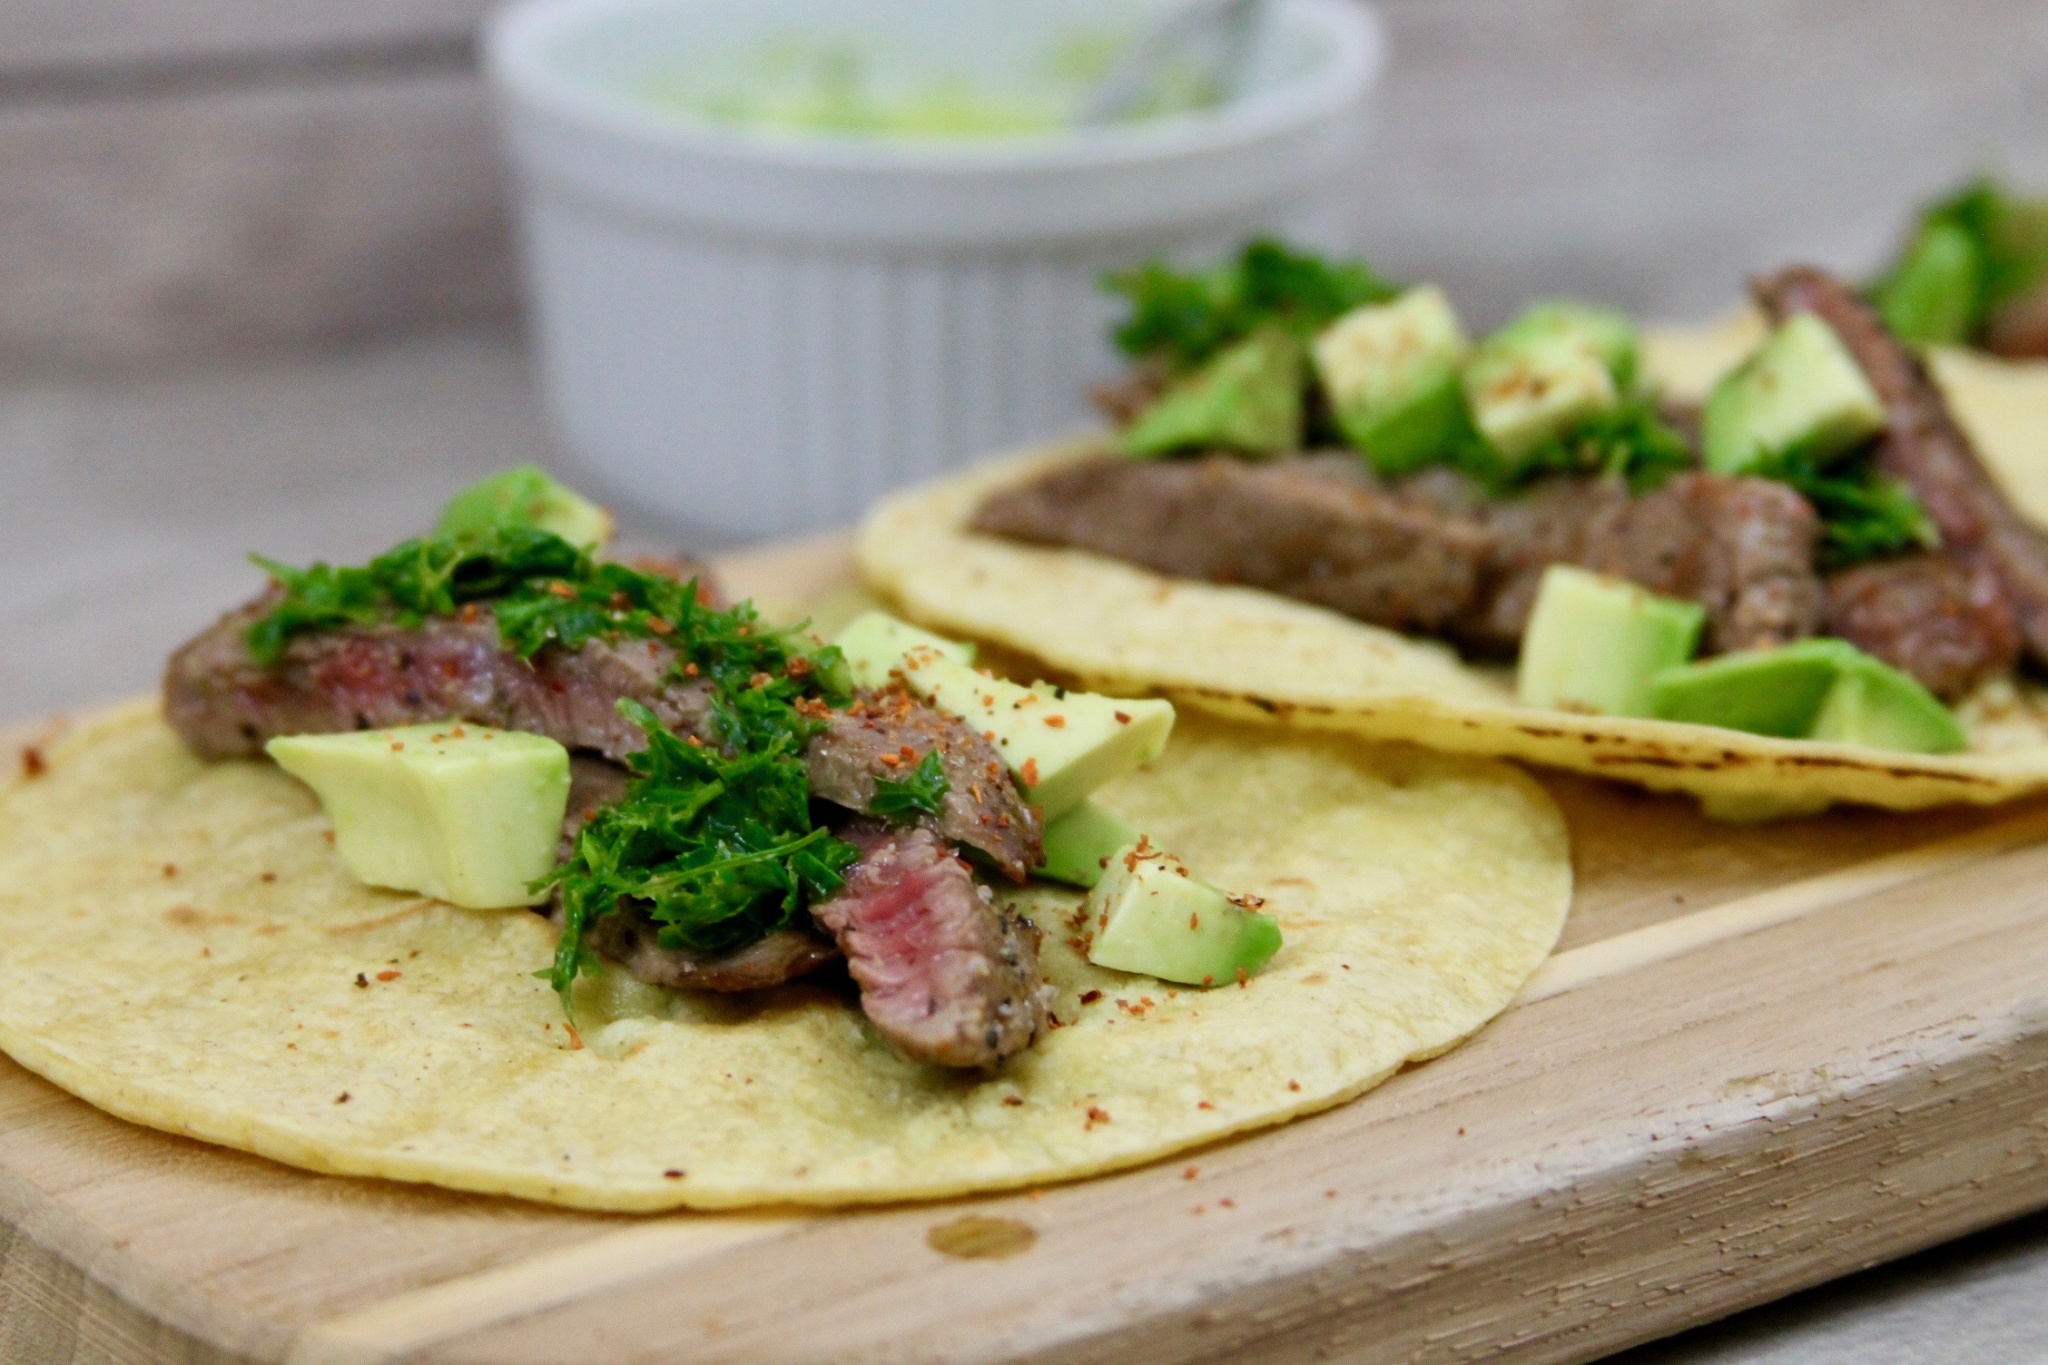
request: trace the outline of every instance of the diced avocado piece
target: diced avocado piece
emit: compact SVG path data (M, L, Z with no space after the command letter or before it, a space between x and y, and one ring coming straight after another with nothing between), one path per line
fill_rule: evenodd
M1017 779L1025 799L1038 806L1049 823L1075 808L1092 790L1163 754L1175 718L1172 703L1156 699L1120 699L1038 683L1028 687L990 676L929 647L895 650L878 627L844 633L837 641L855 678L889 679L898 674L911 692L990 737Z
M1429 462L1471 427L1458 372L1470 347L1447 298L1436 286L1419 286L1389 302L1358 307L1330 324L1312 344L1316 368L1339 428L1379 473L1402 474Z
M1196 877L1178 859L1141 841L1118 851L1085 902L1089 960L1095 964L1185 984L1204 986L1231 984L1263 967L1280 948L1282 935L1277 920L1236 905L1223 891Z
M1545 443L1619 406L1620 391L1603 357L1579 336L1539 331L1519 338L1502 333L1489 338L1478 347L1463 374L1463 387L1477 430L1510 466L1518 465Z
M1809 734L1814 739L1898 752L1947 753L1967 748L1967 736L1953 713L1913 677L1861 652L1843 668L1822 706Z
M1870 382L1833 329L1816 315L1800 313L1786 320L1751 359L1722 379L1711 392L1702 414L1702 461L1712 472L1742 474L1767 456L1796 453L1818 465L1853 449L1886 428L1886 411Z
M1895 272L1878 289L1875 301L1888 329L1903 340L1924 344L1958 345L1968 341L1978 325L1985 262L1978 241L1961 225L1950 222L1931 223L1919 234Z
M1192 448L1230 449L1248 455L1272 455L1300 448L1303 436L1306 359L1302 344L1285 330L1270 326L1221 351L1188 376L1177 381L1121 435L1121 450L1132 456L1154 456Z
M1575 341L1590 348L1608 369L1618 388L1626 392L1632 385L1639 369L1640 336L1632 320L1619 312L1564 300L1552 300L1533 305L1496 335L1496 339L1518 345L1548 337Z
M1546 568L1522 643L1517 679L1519 701L1527 706L1622 716L1649 715L1649 678L1692 657L1704 623L1705 608L1694 602L1655 595L1632 583L1564 565Z
M488 476L458 493L446 506L436 530L442 534L474 533L501 525L529 526L552 533L584 549L596 549L609 542L614 530L612 514L557 482L536 465L522 465Z
M1667 669L1651 677L1648 692L1650 713L1660 719L1708 725L1785 738L1808 738L1837 678L1862 654L1846 642L1833 639L1811 639L1776 648L1738 652Z
M890 672L900 667L906 656L916 652L971 666L977 653L974 643L951 640L921 629L881 611L868 611L857 617L842 630L835 642L844 656L854 686L873 689L888 685Z
M332 821L338 852L354 876L371 885L413 891L471 909L531 905L544 898L527 888L554 868L570 784L569 754L559 742L538 735L451 723L371 731L279 737L265 747L280 767L313 788Z
M1137 842L1141 834L1129 823L1092 800L1085 800L1045 827L1043 837L1044 865L1036 871L1042 877L1082 887L1093 887L1100 881L1111 857Z

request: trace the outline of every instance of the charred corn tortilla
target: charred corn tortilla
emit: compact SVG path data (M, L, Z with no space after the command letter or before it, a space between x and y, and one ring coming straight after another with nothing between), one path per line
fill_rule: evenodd
M1462 1040L1503 1008L1556 941L1571 893L1566 831L1548 797L1515 769L1404 746L1370 746L1189 718L1161 762L1097 794L1217 883L1267 897L1287 936L1281 955L1248 986L1199 993L1091 966L1067 944L1079 894L1041 886L1017 893L1046 931L1044 965L1063 1025L998 1074L962 1075L905 1063L876 1041L849 996L807 984L737 998L670 994L610 972L585 986L576 1048L547 985L530 974L550 956L554 932L532 912L467 910L356 884L339 863L311 794L265 762L199 763L147 704L85 720L43 751L48 770L0 791L0 1046L18 1061L115 1115L322 1171L389 1177L605 1210L843 1203L934 1197L1085 1176L1331 1106Z
M1904 809L1959 802L1997 803L2048 787L2048 691L1993 681L1959 708L1972 748L1952 756L1909 755L1810 741L1777 740L1713 727L1529 709L1516 705L1511 671L1468 666L1446 645L1409 637L1269 593L1177 580L1087 552L1036 547L968 533L972 514L992 491L1100 449L1077 445L1014 458L884 503L864 526L857 553L869 586L915 620L1032 655L1086 687L1161 693L1183 704L1237 720L1419 743L1447 751L1516 758L1697 796L1710 814L1744 819L1810 812L1840 801ZM2024 513L2048 525L2048 365L2012 365L1956 353L1936 357L1937 375L1984 457ZM1717 328L1652 337L1647 363L1674 396L1698 397L1762 335L1760 325L1739 315Z

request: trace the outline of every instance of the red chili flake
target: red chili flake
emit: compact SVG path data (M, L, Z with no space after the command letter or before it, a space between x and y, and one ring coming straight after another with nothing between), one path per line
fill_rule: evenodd
M348 1103L352 1097L349 1092L343 1091L332 1103L339 1105Z
M1214 1110L1214 1105L1206 1100L1198 1101L1197 1109L1206 1110Z
M1338 1193L1337 1189L1329 1189L1324 1192L1325 1199L1333 1199L1337 1197Z
M684 1178L685 1172L679 1169L669 1169L662 1172L665 1179L675 1180Z
M648 630L657 636L664 636L673 632L675 628L671 623L664 618L657 616L651 616L646 623Z
M735 628L735 633L740 636L745 637L751 635L751 626L747 624L741 624Z
M1116 711L1112 713L1117 723L1126 725L1132 722L1132 717L1127 713L1120 711Z
M814 670L814 665L808 656L799 655L790 659L785 668L786 676L792 679L802 679L810 675Z
M273 883L277 881L277 874L273 872L265 872L260 875L260 880L265 883Z
M970 783L970 792L974 800L978 803L984 799L982 789L979 783Z
M903 760L895 754L882 754L878 756L878 761L884 766L892 770L901 766Z
M21 765L24 776L31 779L44 775L48 768L46 760L40 749L32 744L21 747L20 754Z
M167 863L162 866L162 875L166 878L171 878L177 875L178 870L175 864L171 863Z
M706 747L701 739L694 735L690 735L685 737L688 744L693 747L700 748Z
M1460 1127L1457 1131L1457 1136L1462 1136L1466 1135L1466 1130L1464 1127Z
M405 745L403 741L393 741L389 747L393 752L404 751Z
M997 826L1002 829L1008 829L1011 825L1010 818L1005 812L997 816Z
M1043 721L1049 728L1060 729L1064 728L1066 724L1066 719L1063 715L1047 715Z
M768 686L773 680L772 676L765 672L757 672L749 678L749 688L758 689Z
M1301 1089L1300 1083L1296 1080L1290 1079L1288 1082L1288 1089L1292 1092L1299 1092Z
M1236 1205L1235 1200L1227 1197L1218 1201L1220 1207L1228 1209L1235 1209Z
M683 669L684 675L690 678L695 678L699 676L701 671L698 665L694 662L686 662Z
M1090 1106L1087 1112L1085 1127L1090 1129L1099 1123L1106 1124L1112 1120L1108 1112L1096 1106Z
M1027 759L1019 770L1019 775L1026 786L1035 787L1039 785L1040 774L1035 757Z
M570 1023L564 1026L571 1040L571 1050L581 1050L585 1047L579 1031L574 1024Z
M1019 1107L1023 1106L1025 1102L1021 1096L1015 1095L1006 1095L1001 1102L1006 1106L1015 1107Z
M1103 998L1103 992L1098 989L1092 989L1080 995L1080 1002L1084 1005L1093 1004Z
M1205 974L1201 984L1206 988L1212 987L1214 983L1214 978L1212 974Z
M1236 969L1237 983L1241 989L1247 987L1248 983L1248 971L1241 966Z
M1198 912L1191 912L1189 924L1191 930L1197 929L1199 926Z
M1184 1169L1182 1176L1183 1180L1191 1181L1197 1179L1199 1175L1199 1168L1195 1166L1191 1165Z
M913 762L918 759L918 754L912 746L906 744L899 747L899 754L904 761Z
M556 596L565 599L575 599L578 595L576 589L566 582L557 581L549 583L546 590Z
M376 973L376 979L381 982L389 982L400 978L401 972L394 969L387 969Z
M458 725L449 730L449 737L457 739L466 738L467 734L465 726Z

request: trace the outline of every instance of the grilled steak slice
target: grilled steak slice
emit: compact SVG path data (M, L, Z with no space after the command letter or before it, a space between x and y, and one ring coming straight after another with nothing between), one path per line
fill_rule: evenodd
M1478 592L1489 546L1485 532L1468 521L1390 496L1362 481L1322 476L1296 460L1257 465L1223 455L1188 461L1139 462L1110 457L1065 466L1032 483L999 492L978 511L973 529L1018 540L1086 549L1178 577L1263 588L1396 629L1439 634L1469 611Z
M1943 700L1955 700L1982 680L2012 668L2022 646L2012 606L1997 575L1981 564L1971 568L1943 554L1919 554L1861 565L1833 576L1828 583L1828 632L1912 675Z
M1037 927L998 908L991 893L932 831L920 828L888 830L862 822L842 832L862 850L862 859L846 872L842 894L813 908L814 919L835 937L861 993L861 1006L883 1038L908 1058L951 1067L988 1067L1030 1046L1046 1026L1052 993L1039 972Z
M267 597L226 617L173 655L164 677L166 717L195 752L206 758L255 757L273 735L332 732L451 720L548 735L572 750L619 761L645 747L644 733L615 710L621 697L643 702L674 731L718 743L705 684L671 678L675 652L657 641L590 641L574 651L544 648L529 662L500 647L492 615L432 619L415 629L392 624L300 635L277 665L264 669L248 657L243 634L271 603ZM864 811L877 776L899 777L929 750L937 747L953 788L934 825L946 838L976 848L1017 881L1041 861L1040 826L991 746L958 720L901 696L883 712L872 706L833 712L805 755L815 795ZM902 751L907 744L915 755L906 767Z
M1821 622L1825 591L1812 566L1821 524L1810 504L1793 489L1772 480L1693 473L1677 477L1653 492L1610 508L1588 526L1579 562L1588 568L1629 579L1656 593L1698 601L1707 611L1705 652L1716 653L1788 643L1812 635Z
M1697 600L1708 608L1710 649L1738 649L1802 638L1817 628L1824 593L1811 565L1820 523L1800 495L1777 482L1692 473L1636 500L1618 480L1547 479L1515 498L1494 501L1463 475L1436 469L1381 488L1354 459L1303 458L1256 465L1223 456L1192 462L1132 462L1113 458L1073 464L992 497L976 515L974 529L1015 539L1087 549L1180 577L1248 584L1323 605L1376 625L1445 636L1478 653L1511 653L1521 639L1544 567L1570 562L1636 580L1654 591Z
M657 641L590 641L575 651L544 649L529 662L502 648L491 613L428 620L417 628L391 624L304 634L293 640L279 664L265 669L250 658L244 640L245 630L275 603L268 595L226 617L171 656L165 675L166 717L196 753L208 758L255 757L266 739L281 734L328 733L452 719L548 735L568 747L619 760L645 745L641 730L614 709L622 696L641 701L678 733L699 732L711 724L706 689L698 684L676 687L666 681L675 653Z
M646 913L627 905L617 910L599 918L586 929L585 945L617 962L641 982L672 989L739 992L775 986L812 972L839 958L841 953L830 941L811 933L794 930L778 931L734 952L715 955L659 945L659 927Z
M1020 884L1042 860L1042 826L1038 810L1024 802L993 743L955 718L919 703L901 690L861 694L846 711L834 714L828 729L813 740L805 755L812 796L855 811L867 811L874 797L876 779L903 780L930 753L937 752L949 786L937 817L920 817L935 832L982 852L1004 874Z
M1911 488L1941 533L1947 551L1969 567L1982 564L1998 577L2011 601L2027 652L2037 663L2048 664L2048 540L2019 518L1980 461L1926 370L1907 348L1887 332L1877 314L1852 289L1816 268L1794 267L1752 284L1758 301L1775 321L1799 312L1813 312L1837 332L1886 406L1890 423L1875 452L1877 468Z

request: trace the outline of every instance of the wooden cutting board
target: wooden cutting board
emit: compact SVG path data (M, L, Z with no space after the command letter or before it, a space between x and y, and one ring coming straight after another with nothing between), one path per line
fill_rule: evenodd
M1855 811L1767 827L1712 826L1681 801L1571 778L1545 779L1571 823L1577 891L1562 945L1515 1006L1468 1045L1330 1113L1122 1175L1017 1195L856 1212L606 1217L393 1184L318 1176L118 1122L0 1059L0 1361L528 1362L1201 1361L1583 1361L2048 1204L2048 804L1899 816ZM845 545L823 541L726 565L734 588L785 602L846 583Z

